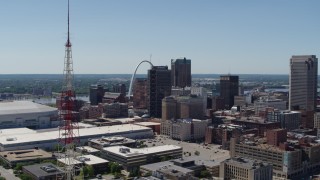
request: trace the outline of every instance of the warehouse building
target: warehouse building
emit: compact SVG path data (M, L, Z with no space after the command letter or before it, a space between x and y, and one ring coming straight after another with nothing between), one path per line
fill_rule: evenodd
M55 144L57 144L59 135L59 130L42 132L33 131L29 131L25 130L25 133L18 132L22 129L20 128L18 129L2 130L0 137L0 151L14 150L25 149L31 149L36 147L46 149L53 149ZM122 125L108 126L88 128L79 129L79 135L80 145L84 145L89 139L98 138L103 136L107 137L116 136L121 136L134 139L149 138L153 136L153 132L151 128L130 124L124 124Z

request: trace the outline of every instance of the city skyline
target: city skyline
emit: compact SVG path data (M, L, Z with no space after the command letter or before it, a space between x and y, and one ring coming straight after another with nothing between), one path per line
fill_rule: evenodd
M165 65L170 66L170 60L185 57L192 60L192 74L289 74L289 60L292 55L318 55L320 36L316 36L320 29L316 19L320 13L317 9L320 3L316 1L280 1L257 2L253 1L239 2L227 2L205 1L198 3L194 1L164 1L158 2L142 1L137 2L117 1L97 1L71 0L71 40L73 44L73 54L75 74L132 74L135 66L142 60L151 58L153 65ZM0 22L3 26L0 30L1 34L0 51L2 62L0 74L62 74L63 70L64 45L66 36L66 5L67 1L63 0L48 2L32 0L27 2L15 0L1 2L0 10L1 16ZM137 73L146 75L149 65L143 65Z

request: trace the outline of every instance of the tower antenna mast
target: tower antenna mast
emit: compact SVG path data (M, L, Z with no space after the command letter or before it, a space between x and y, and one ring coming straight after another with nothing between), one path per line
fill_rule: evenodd
M68 28L67 41L65 45L65 53L64 62L63 79L62 90L60 98L59 115L60 120L59 133L59 153L62 155L59 159L63 161L63 169L65 173L63 179L71 180L75 178L76 171L81 168L75 165L76 154L74 150L79 141L79 131L78 120L75 115L75 110L76 98L74 89L73 84L73 70L72 49L72 45L70 39L70 13L69 9L70 5L69 0L68 1Z

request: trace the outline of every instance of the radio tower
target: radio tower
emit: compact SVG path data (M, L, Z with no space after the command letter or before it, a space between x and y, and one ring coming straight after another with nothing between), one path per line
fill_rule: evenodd
M75 114L74 115L75 109L75 99L76 99L74 90L73 85L73 69L72 52L70 39L69 24L69 0L68 1L68 28L67 41L65 45L65 53L64 64L63 79L62 90L60 98L60 109L59 113L61 122L59 128L59 152L65 152L61 154L61 159L64 159L63 168L65 175L63 179L71 180L75 178L75 171L81 167L75 167L74 162L76 155L74 150L76 145L79 141L78 137L79 133L79 128Z

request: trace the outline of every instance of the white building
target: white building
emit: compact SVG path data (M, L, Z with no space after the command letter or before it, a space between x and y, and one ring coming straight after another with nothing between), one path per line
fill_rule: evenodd
M54 108L29 101L0 101L0 129L7 128L27 127L34 128L43 128L58 127L58 112L57 108Z
M205 136L206 127L208 126L208 120L188 119L178 119L180 120L173 121L169 120L161 122L161 134L164 135L171 137L171 138L183 141L191 140L195 140L204 138Z
M286 107L286 101L284 101L280 99L271 99L267 98L269 99L261 99L254 102L254 106L255 114L258 115L260 111L265 111L266 108L271 107L272 107L279 110L284 110L288 109Z
M0 151L14 150L23 149L31 149L37 147L44 149L52 149L58 142L59 134L59 130L42 132L25 130L21 128L17 128L19 129L1 130L0 139ZM124 125L105 126L99 127L87 128L79 129L79 135L80 145L84 145L90 139L103 137L117 136L121 136L130 138L134 139L145 138L149 138L153 136L153 132L151 128L130 124L122 124Z
M139 166L151 163L159 160L163 157L180 158L182 157L182 147L177 146L173 145L162 145L164 146L159 146L144 148L137 149L135 148L130 148L123 146L116 146L104 148L101 153L101 156L106 159L113 162L116 162L122 165L125 170L129 172L138 168Z

